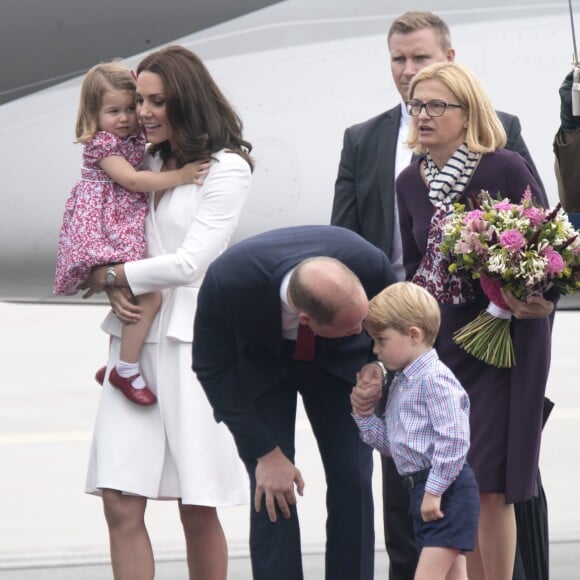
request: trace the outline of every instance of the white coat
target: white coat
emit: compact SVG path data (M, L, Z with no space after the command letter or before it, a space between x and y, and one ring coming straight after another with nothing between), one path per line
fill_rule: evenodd
M145 259L125 264L125 275L135 296L157 290L162 291L163 301L142 351L140 361L142 374L148 386L157 396L157 403L149 407L141 407L131 402L105 380L96 419L85 492L99 494L104 487L152 498L181 498L184 504L215 506L237 505L249 502L249 485L246 472L236 450L233 438L224 424L216 423L209 403L191 368L193 329L198 290L208 266L228 245L248 194L251 176L250 166L237 154L223 150L218 152L202 185L185 185L166 192L154 209L152 194L146 223L147 255ZM121 322L110 312L101 327L112 336L108 365L108 372L119 358ZM151 170L160 170L161 161L152 157L148 162Z

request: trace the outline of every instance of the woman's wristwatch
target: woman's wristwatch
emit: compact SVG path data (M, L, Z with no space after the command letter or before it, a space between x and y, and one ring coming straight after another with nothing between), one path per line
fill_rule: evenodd
M116 286L117 276L114 266L111 266L107 268L105 275L105 282L107 286Z

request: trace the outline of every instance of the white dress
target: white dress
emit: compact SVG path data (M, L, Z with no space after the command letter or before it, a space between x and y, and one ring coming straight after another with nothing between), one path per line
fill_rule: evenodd
M140 362L144 380L157 397L157 403L147 408L134 404L105 380L95 424L85 492L96 494L107 488L156 499L181 498L184 504L215 506L241 505L249 502L249 483L245 469L237 453L233 438L223 423L216 423L209 403L191 368L193 326L198 290L209 264L227 247L249 190L251 174L249 166L239 155L221 150L217 155L202 186L185 185L166 192L155 210L151 201L145 227L147 242L147 259L124 264L129 286L137 296L155 290L162 290L162 304L143 349ZM101 327L112 336L108 365L108 372L119 358L121 323L110 312ZM161 162L153 157L149 162L150 169L159 170Z

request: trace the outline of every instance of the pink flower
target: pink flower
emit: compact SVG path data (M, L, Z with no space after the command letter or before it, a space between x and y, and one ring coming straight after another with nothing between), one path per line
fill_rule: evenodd
M541 224L544 220L544 211L542 208L534 207L530 207L523 210L523 215L529 219L532 226L537 226Z
M526 188L522 197L522 201L531 203L532 201L532 193L529 183Z
M487 252L485 245L481 242L480 237L477 232L473 232L465 231L458 243L459 254L470 254L474 251L477 255L484 256Z
M550 275L561 273L564 269L565 265L563 260L559 253L555 251L549 246L543 253L547 260L547 271Z
M484 214L484 213L481 209L477 209L468 212L465 217L465 221L468 222L475 219L477 220L481 220Z
M463 230L463 238L472 238L474 235L478 238L485 240L491 239L491 230L489 222L483 218L483 211L479 210L474 210L467 213L464 219L465 226Z
M526 241L523 235L516 229L512 229L501 233L500 237L500 241L501 245L505 247L511 251L517 251L521 249L526 245Z
M517 206L508 202L508 201L503 200L499 202L498 202L493 205L493 209L500 211L508 211L516 207L518 207Z

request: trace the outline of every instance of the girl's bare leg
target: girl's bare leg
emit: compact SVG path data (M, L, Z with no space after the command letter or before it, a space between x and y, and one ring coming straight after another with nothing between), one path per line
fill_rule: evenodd
M184 505L179 501L179 508L186 541L186 549L190 580L226 580L227 575L228 557L227 545L225 535L218 517L216 508L204 506Z
M109 531L111 559L114 580L152 580L154 576L154 563L152 547L145 524L144 517L147 499L141 496L125 495L116 490L104 489L103 494L103 503L105 516Z
M139 296L138 300L139 306L143 309L141 318L136 324L127 324L123 325L120 352L120 360L129 363L138 363L143 345L153 321L159 309L161 302L161 293L157 292L153 292Z

